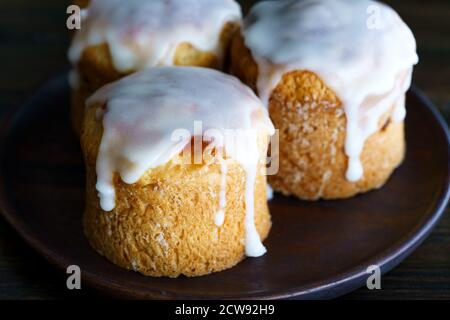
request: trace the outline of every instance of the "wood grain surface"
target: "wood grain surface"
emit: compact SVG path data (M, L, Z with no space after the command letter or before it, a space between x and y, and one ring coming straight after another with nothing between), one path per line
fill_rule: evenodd
M47 79L67 68L66 53L68 38L65 26L67 1L55 0L1 0L0 8L0 118L22 103ZM417 38L419 54L421 59L420 65L415 70L414 81L432 100L449 121L450 117L450 1L397 0L389 2L400 14L412 28ZM366 289L361 289L346 296L342 299L450 299L450 211L448 208L444 217L432 234L410 257L394 270L385 275L382 280L382 290L370 291ZM57 272L41 257L28 248L4 220L0 218L0 299L46 299L75 298L83 299L102 296L87 287L80 291L67 291L64 275ZM246 9L252 1L242 1Z

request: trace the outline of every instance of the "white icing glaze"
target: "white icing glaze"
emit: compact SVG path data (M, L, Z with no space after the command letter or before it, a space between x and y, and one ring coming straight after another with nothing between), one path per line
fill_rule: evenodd
M266 190L267 198L270 202L274 197L274 191L272 187L268 184Z
M248 160L245 166L246 176L246 183L245 194L246 210L245 221L246 231L245 248L247 256L253 256L255 257L260 256L266 253L266 249L263 245L261 241L255 241L255 239L259 239L259 235L256 229L256 226L254 222L254 205L250 205L254 203L254 185L256 180L257 170L258 163L255 157L249 161ZM248 145L248 147L254 147L251 150L253 154L258 151L256 143L254 144Z
M68 81L71 88L79 88L80 82L80 78L78 70L75 68L71 70L68 75Z
M307 70L316 73L341 98L347 119L347 128L345 151L349 159L346 177L350 181L359 181L363 175L363 169L360 158L366 139L378 130L379 122L382 115L391 112L393 120L402 121L405 116L404 96L411 83L412 66L418 62L415 39L411 31L394 10L383 4L369 0L282 0L261 2L254 7L245 21L243 31L246 45L251 51L259 67L257 87L260 96L267 105L272 91L280 81L283 75L294 70Z
M113 182L113 173L118 173L124 182L130 184L136 183L146 171L168 162L175 155L180 153L191 141L191 129L197 121L202 121L202 135L212 137L217 136L216 131L224 135L214 140L215 145L222 146L225 156L238 162L246 173L246 190L245 194L246 210L245 226L246 230L246 255L251 256L259 256L265 253L254 223L254 189L257 169L260 158L257 141L258 132L273 135L275 130L261 102L252 91L235 78L210 69L190 67L161 67L139 72L99 89L87 102L88 107L97 103L106 104L105 110L98 115L102 118L104 131L97 160L97 188L102 209L109 212L115 208L115 192ZM226 205L226 161L222 160L221 192L218 206L223 212ZM222 212L215 223L223 223ZM179 134L181 129L188 130L189 135Z
M240 22L242 16L240 6L233 0L106 0L91 0L88 8L82 10L82 27L76 34L69 52L69 58L73 64L77 63L86 47L104 43L108 44L114 66L117 71L124 72L157 66L173 64L173 56L178 45L187 41L199 50L216 53L221 58L220 34L226 22Z
M223 225L225 217L225 214L224 209L221 209L216 213L215 220L214 219L216 226L220 227L221 226Z

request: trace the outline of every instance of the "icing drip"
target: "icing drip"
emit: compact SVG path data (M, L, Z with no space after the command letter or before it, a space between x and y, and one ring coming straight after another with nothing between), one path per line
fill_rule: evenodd
M240 6L233 0L142 0L91 0L88 8L82 10L82 28L76 33L69 52L69 58L73 64L77 63L86 47L104 43L108 44L114 66L117 71L124 72L157 66L173 64L173 56L178 45L182 43L190 43L197 49L207 52L213 52L221 59L220 33L227 22L240 22L242 16Z
M68 81L71 88L79 88L80 82L80 77L77 69L75 68L71 70L68 75Z
M267 185L267 189L266 191L267 197L269 201L272 200L273 200L274 196L274 192L273 188L269 185Z
M246 46L250 49L259 69L257 85L258 92L263 101L267 105L272 91L280 81L283 75L294 70L307 70L316 73L341 99L347 120L347 133L345 145L345 151L349 159L346 177L350 181L359 181L363 175L363 169L360 158L366 139L378 130L379 122L383 114L390 113L393 121L403 121L406 113L404 105L404 96L411 83L412 66L418 62L415 39L411 31L396 13L389 7L376 1L366 0L282 0L261 2L254 7L245 21L243 30ZM377 23L371 24L371 19L375 19Z
M196 121L201 121L204 137L216 130L223 134L222 142L214 141L218 146L222 146L227 157L239 163L246 173L245 208L246 250L247 256L259 256L265 252L254 223L254 191L257 169L260 158L266 156L259 154L257 139L259 133L274 135L275 130L261 102L249 88L243 85L235 78L210 69L190 67L161 67L139 72L99 89L87 102L88 107L98 103L106 105L106 109L98 116L102 117L104 131L97 159L97 188L102 209L109 212L115 208L115 191L113 183L113 173L118 173L124 182L130 184L136 183L147 170L166 163L176 155L183 151L190 141L192 135L190 130ZM219 207L222 212L216 218L217 225L223 223L222 213L226 205L226 178L227 172L226 161L221 158L221 191ZM187 129L188 135L184 134Z
M257 162L251 161L244 167L246 172L246 188L245 192L246 212L245 218L246 234L246 244L245 242L246 255L252 257L257 257L262 255L266 253L266 249L260 241L255 241L255 239L259 239L259 235L256 229L254 221L254 200L254 188L256 179L257 169ZM255 143L254 148L257 153L257 148Z

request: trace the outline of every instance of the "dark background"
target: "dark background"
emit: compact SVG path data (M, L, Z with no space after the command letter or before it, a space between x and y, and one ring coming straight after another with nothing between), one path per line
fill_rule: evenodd
M66 8L70 1L52 0L1 0L0 5L0 121L6 113L21 104L44 82L67 68L66 52L69 41L66 26ZM386 1L394 7L411 27L417 38L420 64L415 70L414 83L426 93L449 121L450 117L450 0L435 1L411 0ZM364 288L345 296L344 299L450 299L450 209L447 209L444 217L428 239L408 258L402 264L382 278L382 290L370 291ZM0 217L0 299L55 299L71 297L81 298L99 297L98 293L87 288L75 292L67 291L64 275L57 272L41 257L25 245L6 222ZM242 0L245 11L252 1Z

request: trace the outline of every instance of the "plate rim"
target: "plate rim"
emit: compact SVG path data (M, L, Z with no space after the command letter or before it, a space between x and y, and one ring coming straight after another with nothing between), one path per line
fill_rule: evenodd
M227 300L282 299L302 298L313 299L324 297L330 298L340 296L360 287L368 274L361 269L361 265L370 265L375 264L380 266L382 275L395 267L424 241L443 215L450 198L450 161L447 166L447 184L440 187L440 192L436 201L436 206L430 215L419 220L416 225L394 243L378 254L363 261L356 266L332 277L337 280L332 281L328 278L321 279L303 286L266 293L244 294L240 296L188 296L172 291L163 292L156 289L149 289L144 293L136 291L116 282L112 279L102 278L88 270L82 272L82 281L89 286L105 292L114 291L113 295L120 294L139 299L223 299ZM16 210L6 195L6 188L4 176L4 160L3 156L0 160L0 213L24 241L41 255L52 265L58 269L65 270L69 263L62 257L47 246L33 233L29 232L27 224L14 213ZM41 99L54 91L54 86L61 86L62 80L67 87L67 72L63 73L47 81L19 106L6 113L2 118L0 129L0 156L4 154L9 137L24 114L30 109ZM417 86L413 85L410 90L423 105L435 120L447 143L447 158L450 159L450 130L442 115L431 101ZM342 289L345 284L349 285Z

